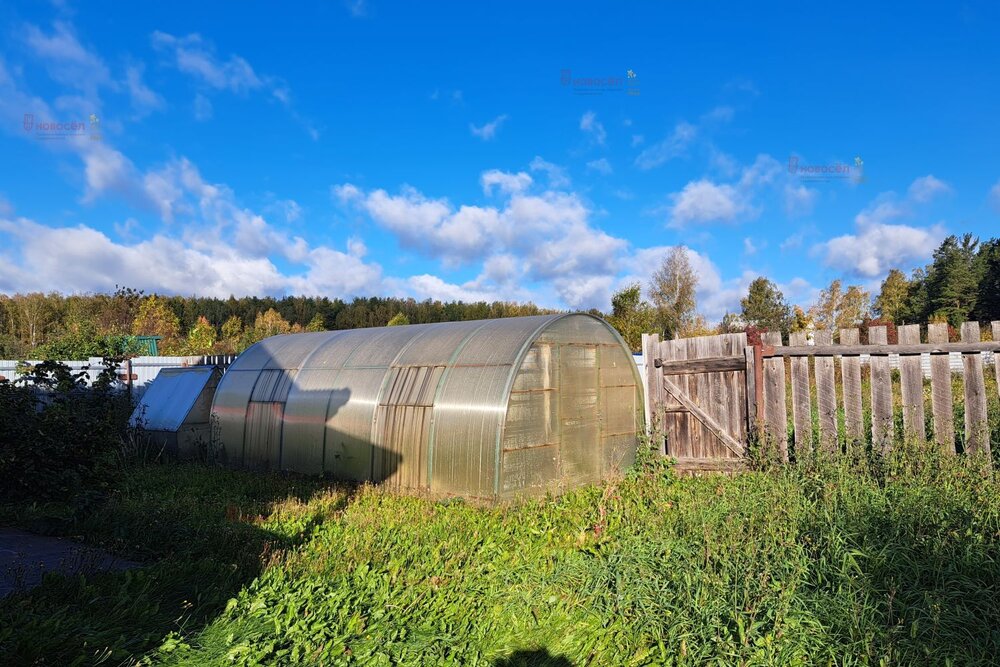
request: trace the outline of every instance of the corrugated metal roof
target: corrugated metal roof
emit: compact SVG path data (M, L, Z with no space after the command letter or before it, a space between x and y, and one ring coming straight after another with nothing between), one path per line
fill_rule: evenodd
M199 397L219 371L213 366L193 366L195 367L170 368L162 369L142 397L130 418L130 425L135 426L140 425L147 430L164 431L176 431L184 424Z

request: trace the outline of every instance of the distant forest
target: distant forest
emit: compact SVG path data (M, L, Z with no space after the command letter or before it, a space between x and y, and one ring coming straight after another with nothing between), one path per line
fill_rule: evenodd
M241 297L217 298L147 295L132 288L119 288L112 294L71 295L32 293L0 296L0 359L83 359L95 356L124 356L134 353L134 335L160 335L159 354L188 354L235 353L268 336L282 333L327 330L535 315L558 312L537 307L532 303L482 302L472 303L373 297L345 301L323 297Z

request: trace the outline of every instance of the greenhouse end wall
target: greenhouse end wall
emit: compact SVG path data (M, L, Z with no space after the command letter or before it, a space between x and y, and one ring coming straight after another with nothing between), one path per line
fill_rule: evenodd
M232 364L219 386L213 406L213 440L229 465L327 475L343 480L376 482L399 488L425 489L434 493L490 498L537 494L595 481L618 473L631 464L642 427L642 389L632 356L615 331L605 321L589 315L571 314L287 335L270 338L251 347Z

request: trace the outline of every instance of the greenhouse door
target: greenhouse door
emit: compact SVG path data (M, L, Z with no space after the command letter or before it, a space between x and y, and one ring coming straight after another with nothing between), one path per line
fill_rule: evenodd
M600 478L602 452L600 440L600 430L598 384L598 347L594 345L579 345L570 344L560 346L559 361L559 413L561 422L560 461L560 479L569 486L594 481Z

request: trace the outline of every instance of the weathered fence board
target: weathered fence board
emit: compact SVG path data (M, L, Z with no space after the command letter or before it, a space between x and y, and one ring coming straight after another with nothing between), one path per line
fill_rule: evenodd
M994 369L998 391L1000 394L1000 357L996 354L994 354L993 361ZM992 338L994 342L1000 342L1000 321L994 321L991 323L992 333Z
M786 347L777 332L764 333L760 345L746 346L746 335L723 335L664 341L652 335L643 338L651 423L666 435L662 451L677 458L681 470L736 470L745 455L748 429L759 428L764 442L774 445L779 457L788 461L790 440L797 458L806 458L814 449L837 454L845 443L852 448L871 446L874 452L887 453L898 436L895 418L902 416L902 435L909 443L928 439L928 415L933 422L934 440L948 452L955 453L955 430L963 431L964 452L990 454L989 425L997 396L986 396L985 366L993 365L1000 386L1000 321L991 323L992 341L980 339L979 324L967 323L961 327L962 343L950 343L947 324L929 324L926 343L921 343L920 325L900 325L898 344L889 345L886 326L869 326L866 345L860 345L859 329L841 329L837 345L830 331L817 331L811 340L802 332L792 333ZM955 399L964 405L965 421L954 428ZM870 368L870 388L862 388L862 368ZM960 377L963 384L962 396L953 396L953 384ZM895 389L891 368L899 368L899 389ZM930 397L925 396L929 370ZM871 409L870 429L865 429ZM894 414L898 403L902 415Z
M848 444L863 442L862 391L861 382L860 361L859 357L841 357L842 380L843 386L843 400L845 416L845 427ZM840 344L847 346L859 344L859 331L855 329L840 329Z
M763 363L764 367L764 389L766 437L777 445L782 459L788 461L787 434L787 416L784 360L779 357L767 358ZM762 340L765 344L777 347L782 345L780 332L768 332L763 335Z
M872 426L873 446L879 451L886 452L891 447L893 426L892 381L888 359L884 357L871 357L871 376L870 380L872 408ZM885 326L871 326L869 330L869 343L875 345L887 345L887 332Z
M982 358L980 353L963 353L965 412L964 416L965 432L965 450L970 453L980 453L989 454L990 448L985 388L983 372ZM965 322L960 329L963 342L980 342L980 328L978 322Z
M911 441L923 441L925 437L925 415L923 401L923 375L921 365L920 356L902 356L900 360L900 378L904 433L906 438ZM899 326L897 331L900 344L920 344L920 324Z
M812 450L812 427L809 374L809 357L793 357L791 361L792 405L795 451L797 457L807 454ZM803 346L808 344L807 337L805 332L790 333L789 346Z
M955 438L953 420L953 402L951 382L951 371L948 356L936 355L931 357L932 410L935 436L935 441L948 452L955 453ZM948 325L944 323L930 323L928 327L928 343L948 343Z
M832 453L838 450L836 387L835 380L834 360L832 356L815 357L814 370L816 379L818 414L819 438L821 450L827 453ZM828 331L819 331L815 333L814 340L817 345L832 345L832 334Z

